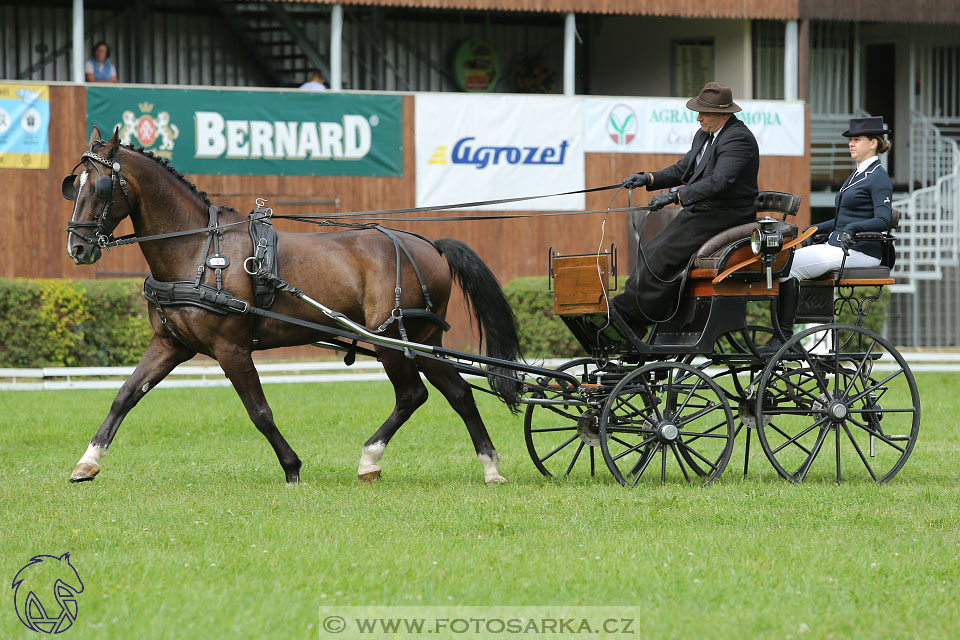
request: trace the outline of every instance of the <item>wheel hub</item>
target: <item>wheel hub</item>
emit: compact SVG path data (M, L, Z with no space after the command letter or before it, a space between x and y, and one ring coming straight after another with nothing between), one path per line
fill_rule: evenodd
M599 446L600 442L599 429L599 410L591 408L585 411L579 418L577 422L577 431L580 438L584 443L590 446Z
M835 401L831 402L828 408L828 413L835 422L843 421L848 416L848 408L846 404L841 401Z
M657 435L662 442L673 442L678 438L679 431L676 425L670 422L662 422L657 429Z

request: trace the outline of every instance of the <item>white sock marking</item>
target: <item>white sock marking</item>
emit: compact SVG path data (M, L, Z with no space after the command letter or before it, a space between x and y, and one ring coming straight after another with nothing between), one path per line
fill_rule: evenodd
M96 446L90 443L85 453L78 462L78 464L85 463L98 464L99 460L107 454L107 448Z
M371 445L366 446L362 449L362 453L358 469L358 475L362 475L378 471L381 469L377 464L382 458L386 446L384 442L377 442Z
M507 482L505 478L499 474L498 467L500 461L500 457L499 453L495 452L492 458L485 454L478 454L478 458L484 469L484 479L486 484L497 483L502 483Z

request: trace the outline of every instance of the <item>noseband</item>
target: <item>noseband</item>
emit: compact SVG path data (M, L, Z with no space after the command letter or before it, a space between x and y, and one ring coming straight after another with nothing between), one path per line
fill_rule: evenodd
M116 189L118 184L129 204L129 193L126 181L121 174L121 165L117 161L111 162L93 151L84 151L82 158L88 158L94 161L93 167L98 171L98 177L94 183L94 192L96 197L104 203L102 210L96 221L69 221L67 228L68 235L72 233L85 243L98 245L102 248L107 248L108 244L114 240L112 230L106 230L107 217L114 202ZM82 159L64 179L62 185L62 196L68 200L76 200L78 194L73 187L76 169L84 163ZM88 238L75 230L83 228L94 228L95 239ZM110 175L103 175L97 164L101 164L113 170Z

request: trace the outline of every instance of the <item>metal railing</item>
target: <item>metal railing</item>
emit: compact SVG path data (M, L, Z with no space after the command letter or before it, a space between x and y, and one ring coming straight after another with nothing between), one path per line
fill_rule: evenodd
M848 128L851 118L870 116L864 111L858 110L853 113L812 113L810 121L810 168L812 180L840 184L851 172L852 162L847 142L838 134Z
M957 221L960 214L960 147L955 140L943 136L928 118L916 111L912 115L911 140L911 184L927 185L913 190L907 197L892 202L904 215L898 231L897 262L892 274L900 281L890 289L894 292L911 293L916 292L916 280L940 280L943 267L960 265L960 226Z

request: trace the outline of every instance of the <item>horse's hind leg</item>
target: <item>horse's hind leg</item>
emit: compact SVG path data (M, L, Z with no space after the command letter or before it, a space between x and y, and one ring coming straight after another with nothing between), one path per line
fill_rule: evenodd
M86 452L78 462L70 478L70 482L81 482L93 479L100 471L99 461L106 453L123 419L147 392L167 376L176 366L192 357L195 353L183 346L180 342L165 336L155 334L134 372L125 382L116 396L105 420L91 441Z
M253 422L259 431L263 434L274 449L285 475L287 485L298 485L301 461L279 431L274 421L272 412L265 397L260 380L249 350L232 350L216 354L218 362L233 385Z
M358 470L358 481L368 482L380 479L381 469L378 463L382 457L386 446L399 428L407 421L414 411L427 400L428 392L421 380L415 363L396 350L380 349L378 353L388 377L394 386L396 402L393 412L375 433L364 444Z
M500 456L494 447L477 408L470 385L459 375L451 364L423 359L419 361L421 369L430 383L438 389L464 421L473 442L479 460L483 466L485 484L501 484L507 481L498 471Z

